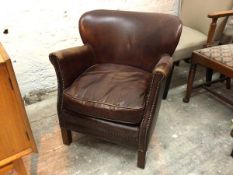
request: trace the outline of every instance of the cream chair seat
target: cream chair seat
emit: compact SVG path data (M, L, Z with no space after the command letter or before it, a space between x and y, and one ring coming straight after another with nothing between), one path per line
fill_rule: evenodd
M175 62L181 61L191 57L192 53L194 50L203 48L204 44L207 44L209 38L212 38L209 34L209 28L211 23L211 19L207 17L209 13L215 13L215 12L223 14L227 10L231 10L233 5L233 0L180 0L179 12L179 16L183 24L183 31L179 43L175 52L173 56ZM218 24L216 30L214 38L213 36L214 41L219 41L221 37L222 32L226 24L227 18L218 19ZM171 72L167 80L163 97L163 99L166 99L172 77L174 65ZM220 15L219 17L224 17L224 15ZM218 18L214 16L213 18Z
M207 40L207 35L203 34L203 33L186 26L183 26L183 30L181 36L180 41L176 49L176 51L173 56L174 62L178 61L181 59L186 58L190 58L193 50L201 49L206 42Z

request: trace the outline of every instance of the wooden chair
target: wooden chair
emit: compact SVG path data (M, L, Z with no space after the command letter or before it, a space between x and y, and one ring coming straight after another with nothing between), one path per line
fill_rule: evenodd
M180 61L185 60L191 57L193 51L201 48L206 47L206 43L210 43L210 41L219 41L225 27L228 15L224 15L233 12L231 11L225 11L232 9L233 4L233 0L180 0L180 5L179 16L183 24L183 29L180 40L173 57L175 63L172 68L172 70L166 84L165 91L162 99L166 99L172 77L172 74L174 69L174 65ZM210 79L211 73L209 70L207 74L208 79ZM214 29L216 29L215 35L212 37ZM212 23L210 25L210 19L212 19ZM219 17L226 17L224 18L218 19ZM214 15L215 13L218 17L214 16ZM217 19L219 24L217 26ZM207 15L212 13L213 15Z
M191 65L188 80L186 95L184 99L182 100L185 102L189 102L192 90L193 81L195 76L197 64L213 70L219 72L229 78L227 78L227 88L230 88L230 78L233 78L233 44L226 44L228 45L223 45L206 48L194 51L191 60ZM211 90L204 85L203 86L204 88L218 97L224 101L232 105L233 107L233 102L221 95ZM207 85L212 82L207 82L206 86Z
M218 46L210 47L215 44L214 43L214 39L217 23L219 18L232 16L233 14L233 10L229 10L229 11L214 13L209 14L208 17L212 19L208 36L207 44L206 46L210 48L206 48L194 51L191 59L191 63L188 80L186 95L183 101L188 103L191 95L193 82L195 75L197 65L201 65L207 68L208 70L213 71L213 70L220 73L229 78L226 78L227 83L226 87L229 89L231 85L231 78L233 78L233 44L222 45ZM217 93L211 90L205 86L203 86L205 89L217 96L228 103L232 105L233 105L233 102ZM207 75L206 78L207 80L206 84L207 86L211 84L211 79L212 75L209 75L207 71Z

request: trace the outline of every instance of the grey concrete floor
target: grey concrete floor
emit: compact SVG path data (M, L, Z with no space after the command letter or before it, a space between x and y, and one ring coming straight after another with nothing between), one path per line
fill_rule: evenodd
M49 98L43 101L26 107L33 132L38 147L39 153L25 157L24 161L29 174L52 175L119 175L219 175L233 175L233 158L229 157L233 147L233 140L230 136L231 124L231 120L233 117L233 108L221 101L204 90L199 89L194 92L190 102L187 104L182 102L186 86L185 86L188 71L188 67L184 62L180 66L175 68L174 76L172 86L167 100L162 101L160 112L153 136L148 149L146 168L143 170L136 167L137 154L135 149L113 144L84 135L73 133L74 137L73 143L69 146L63 145L61 138L56 111L56 95L53 95ZM220 82L212 87L218 91L233 99L233 90L226 90ZM200 68L197 78L202 77L203 73Z

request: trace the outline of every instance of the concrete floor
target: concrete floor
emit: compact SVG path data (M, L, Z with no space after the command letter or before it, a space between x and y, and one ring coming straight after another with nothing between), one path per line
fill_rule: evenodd
M162 103L157 123L148 151L146 168L143 170L136 167L136 163L137 157L136 150L102 141L89 136L74 133L74 141L69 147L62 144L56 111L56 95L53 95L49 98L41 102L26 107L38 148L39 153L25 157L24 161L29 174L52 175L58 174L61 175L157 175L233 175L233 158L230 157L230 153L233 147L233 140L230 136L231 124L231 120L233 117L233 108L219 100L207 92L201 89L195 91L191 99L190 103L186 104L182 102L185 90L188 67L186 63L182 63L180 67L176 68L171 91L170 89L168 99ZM223 88L223 84L220 83L211 87L233 99L233 90L227 90ZM199 72L198 77L203 75Z

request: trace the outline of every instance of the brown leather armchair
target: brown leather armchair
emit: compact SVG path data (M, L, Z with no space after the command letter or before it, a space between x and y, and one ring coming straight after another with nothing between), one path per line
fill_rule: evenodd
M149 140L154 128L159 110L165 82L172 66L172 58L168 55L172 55L178 43L182 28L180 20L176 17L171 15L155 13L146 13L119 11L102 10L98 10L85 13L80 19L79 24L80 32L84 45L55 52L49 55L51 61L55 68L58 81L58 115L64 144L69 145L72 140L71 131L87 134L112 142L122 144L133 145L138 148L138 166L144 169L145 163L145 156L147 149Z

